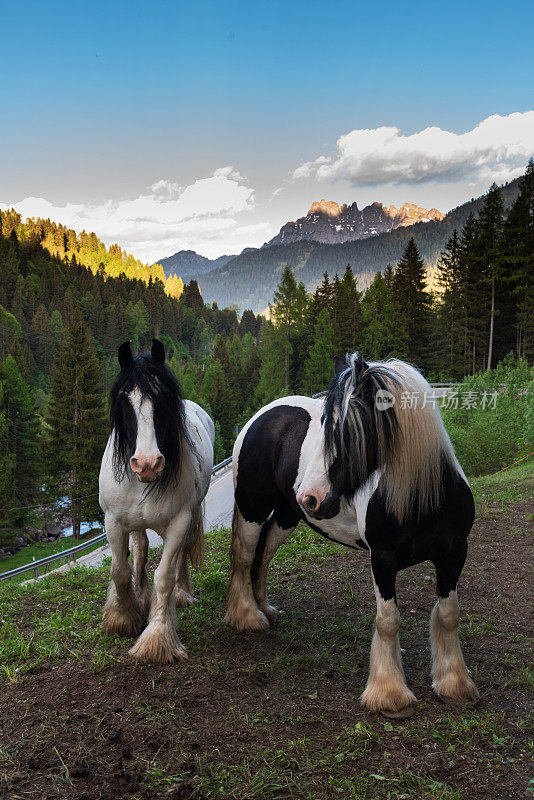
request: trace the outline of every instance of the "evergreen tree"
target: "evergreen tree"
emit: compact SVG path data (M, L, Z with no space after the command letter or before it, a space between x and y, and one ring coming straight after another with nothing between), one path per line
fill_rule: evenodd
M279 336L282 342L283 356L284 391L288 393L292 380L295 376L295 370L291 361L291 357L303 335L303 321L306 303L306 291L303 283L297 284L291 269L286 265L279 284L274 294L273 303L269 306L271 319L275 327L275 336Z
M21 513L13 510L19 505L15 491L15 480L16 458L15 454L10 448L10 424L4 409L4 402L2 385L0 382L0 546L10 543L13 538L14 530Z
M54 345L50 324L50 317L46 308L41 302L37 308L33 317L31 325L30 333L32 340L32 347L37 364L48 374L50 370L53 359Z
M303 389L311 395L326 389L332 377L333 370L332 366L334 354L334 328L328 309L323 309L320 313L315 326L314 335L314 340L305 363Z
M53 367L51 399L48 415L49 434L48 447L50 474L58 494L65 493L69 496L74 537L79 537L81 518L94 519L100 515L97 499L99 469L108 434L102 391L102 375L92 342L79 312L74 310L67 329L67 338L60 348Z
M520 189L518 197L510 209L503 231L503 258L510 281L510 289L515 301L515 317L516 339L515 348L518 359L524 356L531 362L534 357L534 179L534 159L530 159L526 172L520 182Z
M8 451L14 454L15 463L14 476L14 492L19 506L30 505L34 501L37 489L39 441L39 423L36 413L34 393L24 379L18 366L12 355L8 355L0 366L0 381L2 385L3 409L8 422Z
M219 424L221 440L226 455L230 454L234 438L234 427L236 423L236 411L233 394L221 364L218 360L214 360L206 371L202 389L214 416Z
M492 369L494 337L495 316L496 312L495 299L499 281L503 281L501 239L504 216L504 205L501 191L494 182L486 195L482 208L478 217L476 226L477 232L478 256L481 262L484 279L489 286L490 294L488 350L486 369Z
M392 294L382 274L378 272L370 286L365 292L361 303L363 332L359 348L365 356L376 360L399 354L399 334L400 324L393 301Z
M437 280L442 292L438 305L437 319L438 323L438 340L435 345L441 354L440 365L447 366L448 377L460 378L464 375L465 367L465 354L464 350L465 330L465 296L462 269L462 254L458 233L455 228L452 235L448 240L442 253L438 266Z
M482 368L486 323L486 301L483 277L478 251L476 220L473 214L469 214L460 237L460 281L464 319L463 323L464 337L464 372L470 372L475 373L478 368Z
M430 358L429 349L430 323L430 297L426 289L426 272L424 262L420 255L413 236L409 241L398 264L393 283L393 294L394 304L401 324L399 342L403 348L405 357L414 362L421 367L428 367Z
M394 277L395 273L390 263L385 268L383 276L387 287L391 292L393 289Z
M255 394L257 404L262 405L286 394L284 364L286 342L283 328L275 328L270 322L262 330L260 334L259 351L259 379Z
M202 311L204 308L204 302L202 298L199 286L197 281L193 280L184 287L180 299L180 303L183 303L187 307L195 311Z
M335 282L335 292L333 301L334 313L334 345L336 353L343 355L358 349L361 345L362 332L362 316L360 294L357 289L354 275L349 265L347 265L342 279Z

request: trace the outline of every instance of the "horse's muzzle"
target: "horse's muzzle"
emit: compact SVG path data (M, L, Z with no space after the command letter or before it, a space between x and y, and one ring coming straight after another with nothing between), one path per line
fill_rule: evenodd
M157 473L152 470L148 470L142 473L137 473L137 477L139 482L146 483L152 483L160 479L161 475L161 472L157 472Z

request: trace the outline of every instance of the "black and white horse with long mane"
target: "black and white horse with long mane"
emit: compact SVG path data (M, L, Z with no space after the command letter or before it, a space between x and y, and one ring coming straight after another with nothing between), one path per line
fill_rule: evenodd
M402 715L417 701L405 683L398 637L400 618L396 602L396 575L402 569L429 559L436 568L438 599L431 616L431 632L433 688L438 695L456 702L476 700L478 693L464 662L458 639L459 610L456 587L467 554L467 538L474 520L474 502L467 480L455 456L438 410L431 401L432 389L416 369L399 360L367 364L357 353L336 361L335 378L325 400L296 396L279 399L260 410L245 426L234 445L235 504L232 531L232 573L227 602L227 621L240 630L266 630L278 614L265 597L268 562L301 519L325 537L353 548L361 547L369 549L377 606L376 625L372 641L368 681L360 701L370 710Z
M209 486L213 461L214 425L207 413L195 403L183 399L178 383L165 361L165 349L159 340L153 340L151 353L133 356L128 342L119 347L120 372L111 390L111 433L102 461L99 483L100 504L105 514L105 528L112 551L111 581L103 614L103 626L108 633L128 636L141 635L129 653L139 659L160 664L187 657L176 631L176 605L182 606L192 601L187 559L199 564L202 550L202 503ZM163 554L154 576L154 591L151 598L146 573L148 546L147 529L154 529L164 540ZM130 533L132 537L133 571L128 559ZM148 626L143 630L148 615Z

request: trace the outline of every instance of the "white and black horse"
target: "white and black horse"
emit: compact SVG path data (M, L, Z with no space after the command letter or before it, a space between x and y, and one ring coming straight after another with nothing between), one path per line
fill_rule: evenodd
M128 342L122 344L118 354L121 370L111 390L111 433L102 461L99 483L99 500L105 515L105 528L112 551L111 581L103 614L103 626L108 633L129 636L140 634L148 617L148 625L129 652L136 658L158 664L186 658L186 651L176 635L176 605L185 605L192 600L187 557L195 564L200 561L202 549L202 503L209 486L213 461L214 425L207 413L195 403L183 399L177 380L165 362L165 351L161 341L153 340L151 353L133 356ZM148 549L147 529L155 529L164 540L163 554L154 576L154 591L151 598L147 580L146 565ZM133 572L128 559L130 532L134 559Z
M459 610L456 587L467 554L467 538L474 520L474 500L432 398L432 389L416 369L400 361L367 364L357 353L337 360L333 384L324 400L295 396L279 399L260 410L241 431L234 448L235 505L232 532L232 573L227 602L227 621L240 630L266 630L278 613L266 599L266 577L269 561L300 520L326 537L353 548L361 547L369 549L377 606L376 625L371 648L369 677L360 701L367 709L402 716L417 700L405 683L398 636L400 621L395 592L396 575L402 569L429 559L436 567L438 600L431 615L431 631L433 688L438 695L456 702L476 700L478 693L464 662L458 639Z

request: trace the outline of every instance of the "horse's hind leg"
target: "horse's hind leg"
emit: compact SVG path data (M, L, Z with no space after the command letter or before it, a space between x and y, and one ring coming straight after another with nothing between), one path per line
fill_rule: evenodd
M174 597L177 608L184 608L193 604L196 600L193 593L188 563L188 553L184 548L180 553L177 560L175 578Z
M134 587L132 579L132 569L128 559L129 531L106 515L105 526L107 536L112 552L111 580L103 613L102 622L104 629L108 634L114 634L122 636L135 636L142 630L144 623L142 611Z
M150 610L151 596L146 566L148 554L148 537L145 531L135 531L131 533L133 556L133 584L144 617L147 618Z
M204 537L203 517L202 510L199 510L196 518L196 522L192 527L190 543L181 549L177 559L175 578L174 597L177 608L184 608L196 602L193 592L188 562L190 560L194 567L200 569L203 561Z
M457 703L474 702L479 696L477 688L470 676L464 661L458 637L459 609L456 588L458 579L464 564L467 552L467 543L464 539L453 552L439 560L435 560L438 598L431 615L430 634L432 654L432 686L437 695L443 699Z
M400 616L397 606L395 592L396 571L388 564L386 559L382 560L372 553L372 568L377 607L376 623L371 646L369 675L366 687L361 697L362 704L370 711L379 712L391 716L406 716L417 701L414 695L407 686L402 665L399 640Z
M227 597L227 609L225 621L241 631L269 630L269 621L263 612L259 609L253 592L251 570L256 550L262 529L262 523L247 522L235 503L232 525L232 535L231 558L232 572Z
M278 618L278 610L270 604L266 596L267 582L267 573L270 562L280 546L293 531L298 521L298 517L280 517L275 511L273 518L264 524L256 551L251 571L254 595L259 608L267 618L271 624Z

